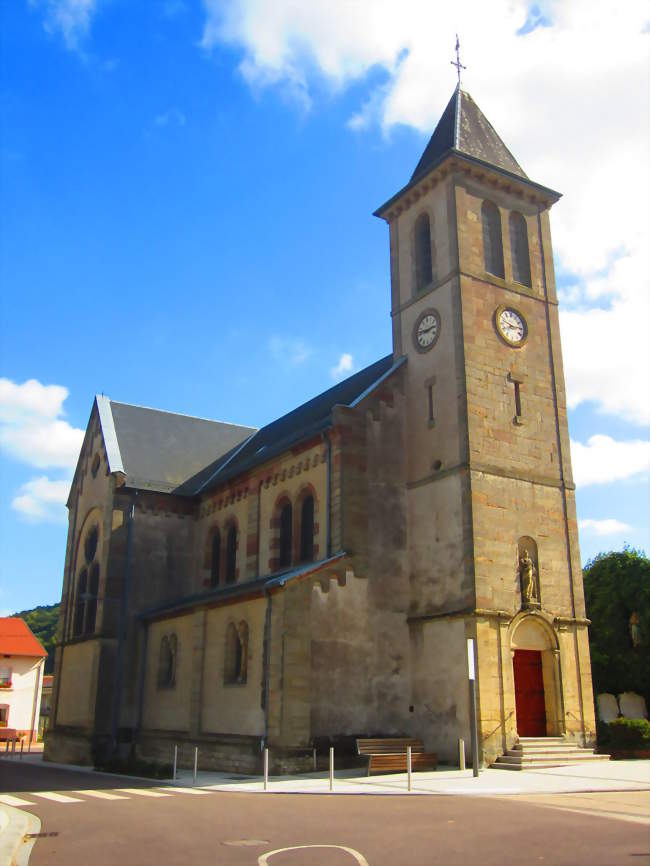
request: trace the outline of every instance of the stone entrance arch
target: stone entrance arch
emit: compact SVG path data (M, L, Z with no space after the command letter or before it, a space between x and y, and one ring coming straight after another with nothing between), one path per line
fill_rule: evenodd
M522 613L513 620L510 627L510 643L513 666L514 692L518 736L560 736L565 732L562 705L559 644L552 624L541 614Z

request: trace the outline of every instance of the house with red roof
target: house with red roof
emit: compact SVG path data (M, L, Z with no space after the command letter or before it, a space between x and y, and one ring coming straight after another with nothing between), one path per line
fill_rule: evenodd
M30 742L36 738L46 651L25 622L17 617L0 618L0 740L27 738Z

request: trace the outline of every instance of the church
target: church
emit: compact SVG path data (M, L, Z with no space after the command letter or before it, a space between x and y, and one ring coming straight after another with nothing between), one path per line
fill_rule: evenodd
M595 725L549 214L560 194L529 179L470 95L458 85L408 183L375 212L389 228L392 352L260 430L145 408L96 396L68 499L69 525L56 653L52 722L44 751L48 760L88 764L115 753L169 762L175 744L199 748L201 768L259 774L265 746L274 771L310 768L314 743L343 746L357 736L416 736L443 761L457 762L459 737L470 742L467 640L473 639L480 762L489 766L523 737L560 737L577 746L594 745Z

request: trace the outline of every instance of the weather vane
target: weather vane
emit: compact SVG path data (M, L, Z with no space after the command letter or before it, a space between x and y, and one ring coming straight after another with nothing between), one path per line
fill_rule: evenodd
M460 46L458 34L456 34L456 43L455 47L456 55L456 61L451 61L451 65L455 66L457 70L458 79L458 83L460 86L461 78L461 69L466 69L466 66L462 65L460 61L460 54L459 56Z

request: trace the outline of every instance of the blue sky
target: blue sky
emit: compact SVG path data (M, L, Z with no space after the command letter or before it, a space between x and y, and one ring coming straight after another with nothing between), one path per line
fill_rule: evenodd
M388 229L371 212L405 183L454 87L453 45L459 29L467 71L463 82L532 178L565 193L552 215L557 274L563 300L562 325L583 559L625 543L648 549L649 468L647 206L647 111L648 29L644 4L631 2L617 12L611 3L536 4L495 0L501 14L487 14L480 3L459 3L453 13L410 0L399 4L272 0L133 2L122 0L20 0L2 9L1 151L0 494L0 612L10 612L60 598L66 529L65 495L94 395L101 392L122 401L259 426L390 351Z

